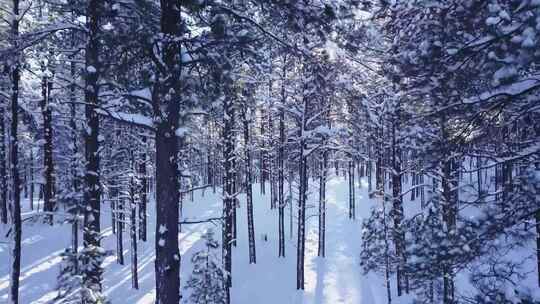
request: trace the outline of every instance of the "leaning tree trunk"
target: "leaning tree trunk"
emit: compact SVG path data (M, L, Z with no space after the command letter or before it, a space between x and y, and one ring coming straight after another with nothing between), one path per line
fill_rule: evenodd
M180 82L182 63L178 57L180 50L179 42L175 38L181 36L180 22L181 18L180 8L175 0L161 0L161 9L160 28L163 35L161 51L154 63L162 69L165 75L158 73L156 79L161 79L155 84L152 97L156 124L156 229L155 235L156 257L155 265L156 299L157 304L177 304L180 300L180 257L178 237L179 229L179 201L180 197L178 165L179 141L176 132L179 126L180 114L179 100L181 100L181 86Z

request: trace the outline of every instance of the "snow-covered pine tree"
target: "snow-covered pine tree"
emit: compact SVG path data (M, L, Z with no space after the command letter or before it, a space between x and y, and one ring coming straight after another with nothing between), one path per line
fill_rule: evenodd
M216 256L219 251L220 244L214 238L213 230L209 230L201 236L206 247L192 256L191 261L193 264L193 271L185 287L190 292L189 303L198 304L226 304L226 290L225 286L226 282L224 272L221 266L221 260Z

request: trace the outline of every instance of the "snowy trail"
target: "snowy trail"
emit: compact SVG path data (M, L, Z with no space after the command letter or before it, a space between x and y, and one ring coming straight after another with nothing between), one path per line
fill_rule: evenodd
M364 276L359 265L359 254L361 246L361 224L363 217L367 216L372 203L367 197L366 184L356 188L357 220L348 220L348 182L341 178L333 178L328 183L326 259L317 257L317 244L316 185L312 185L309 205L313 206L308 212L305 269L306 287L304 293L295 289L296 235L289 237L289 211L286 207L286 258L278 258L277 235L278 227L277 210L270 210L269 193L261 196L259 185L253 185L257 255L257 265L248 265L247 220L245 205L245 196L240 196L241 205L238 211L238 234L237 247L233 249L233 276L232 303L237 304L335 304L379 304L386 303L382 278L372 275ZM23 260L21 298L23 303L53 303L60 259L59 255L69 243L70 229L66 226L26 225L23 231ZM155 298L154 281L154 224L153 208L149 208L149 238L147 243L139 242L139 268L140 290L131 290L129 240L125 238L125 265L117 265L115 255L106 257L104 264L105 269L104 286L106 296L114 303L153 303ZM183 225L179 236L182 259L181 279L183 287L192 269L190 259L193 253L201 248L200 236L208 228L213 228L220 237L220 227L210 224ZM222 203L219 194L207 189L204 195L198 190L192 203L187 197L184 206L184 218L199 219L220 216ZM9 288L9 257L7 245L0 244L0 302L6 301ZM112 234L108 208L104 208L102 219L103 230L106 237L103 243L106 249L114 249L116 240ZM268 236L266 242L262 235Z

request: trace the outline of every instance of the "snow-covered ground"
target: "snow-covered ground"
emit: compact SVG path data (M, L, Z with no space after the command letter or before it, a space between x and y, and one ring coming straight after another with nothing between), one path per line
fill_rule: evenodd
M233 253L233 275L232 304L272 303L295 304L299 303L320 304L346 303L357 304L371 304L386 303L383 280L375 275L363 275L358 260L361 243L361 228L362 218L368 215L372 202L367 198L367 184L358 185L356 197L357 219L353 221L348 219L348 182L340 178L333 178L328 182L327 227L327 256L323 259L317 257L317 233L316 200L317 189L313 188L308 211L308 225L305 266L306 287L304 292L297 291L295 277L296 253L295 249L296 237L289 238L289 214L286 214L286 258L278 258L277 236L278 228L277 210L270 210L269 194L261 196L259 185L254 185L254 199L257 265L248 264L247 227L247 218L245 206L245 196L240 196L241 206L238 210L238 241ZM22 270L20 295L22 303L53 303L57 276L61 259L59 255L69 243L71 227L58 225L52 227L40 224L25 223L23 231ZM153 208L149 208L149 238L147 243L139 242L139 272L140 290L131 289L129 242L127 233L125 239L125 266L117 264L115 255L108 256L105 260L104 292L113 303L153 303L155 298L154 279L154 244L153 233L155 229ZM181 279L183 287L192 269L190 259L194 252L202 248L201 235L209 228L213 228L219 238L221 227L208 224L183 225L179 238L182 257ZM221 196L211 190L196 192L193 202L186 198L183 208L183 219L203 219L220 215L222 206ZM5 243L0 243L0 302L6 301L9 288L9 249ZM102 226L106 236L103 242L105 249L111 250L116 248L116 238L112 234L108 207L103 207ZM5 227L0 242L5 242ZM293 233L296 229L296 219L294 218Z

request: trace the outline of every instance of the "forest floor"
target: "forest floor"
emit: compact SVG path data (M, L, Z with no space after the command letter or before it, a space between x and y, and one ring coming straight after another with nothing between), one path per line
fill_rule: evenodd
M285 208L286 258L278 258L278 209L270 209L270 198L268 184L266 194L262 195L259 184L253 185L257 264L249 264L248 253L246 199L244 194L239 196L240 206L237 210L238 231L237 246L233 248L233 276L232 304L387 304L386 289L382 274L363 274L360 263L362 221L369 216L370 210L378 201L368 198L367 183L363 178L356 186L356 220L348 219L348 181L342 177L333 177L327 182L326 258L317 257L318 189L316 182L311 182L307 207L305 274L305 291L296 291L296 205L293 209L291 234L289 205ZM25 221L23 228L21 284L20 291L21 303L55 303L57 277L62 259L60 255L70 243L71 225L58 223L53 226ZM150 204L148 211L148 242L138 242L139 262L139 290L131 289L130 249L129 234L124 233L124 251L125 265L118 265L116 255L116 238L111 229L111 213L108 204L102 204L102 215L103 247L111 252L104 260L104 293L112 303L143 304L155 302L154 266L155 226L154 204ZM209 229L214 229L216 239L221 239L221 227L219 223L183 224L179 239L182 259L181 268L181 283L184 287L193 269L191 258L194 253L205 248L201 236ZM222 216L222 201L219 188L215 194L211 189L196 191L192 201L189 196L183 200L183 221L195 221ZM0 226L0 303L6 303L9 291L10 252L7 226ZM530 243L507 253L507 258L522 261L527 269L535 269L534 244ZM456 282L462 295L467 295L472 289L469 280L470 273L466 270L458 274ZM533 271L520 281L520 287L535 291L537 277ZM408 205L406 217L410 218L420 210L419 201L410 201L407 196L404 203ZM391 278L393 303L411 303L412 296L395 297L395 280ZM23 203L23 219L31 217L35 212L30 210L26 199ZM182 289L183 303L188 303L189 290ZM221 249L215 251L216 259L220 261ZM474 216L474 210L463 210L467 215ZM535 293L540 299L540 290L536 289ZM513 293L513 289L508 289L508 294Z
M348 220L348 182L342 178L333 178L328 183L326 259L317 257L317 199L318 189L312 186L308 206L305 270L306 283L304 292L296 291L296 207L293 211L293 236L290 235L289 207L286 208L286 258L278 258L278 209L270 210L270 194L262 195L258 184L254 185L254 202L257 260L255 265L248 263L247 221L245 195L240 196L241 205L238 211L238 244L233 250L233 274L232 304L270 303L297 304L301 303L320 304L348 303L357 304L371 304L386 303L384 283L380 276L363 274L358 262L361 243L361 225L363 217L368 216L372 202L368 198L366 183L358 184L356 196L357 215L356 220ZM26 222L23 231L22 268L20 296L22 303L54 303L56 282L61 259L59 255L70 242L70 226L57 224L53 226ZM148 242L139 242L139 290L131 289L129 234L124 234L125 265L119 265L113 253L104 260L104 293L114 303L153 303L155 298L154 267L154 207L149 209ZM219 226L209 223L183 225L179 239L182 258L181 278L183 287L192 271L191 256L204 246L200 236L209 228L213 228L218 239L221 235ZM187 198L183 207L183 219L194 220L220 216L222 205L221 196L209 189L205 191L196 191L193 201ZM5 228L4 228L0 242L0 302L6 301L9 289L10 254L5 237ZM116 239L112 233L109 208L105 205L102 210L102 227L105 237L103 243L105 249L113 251L116 247ZM25 201L23 218L32 215Z

